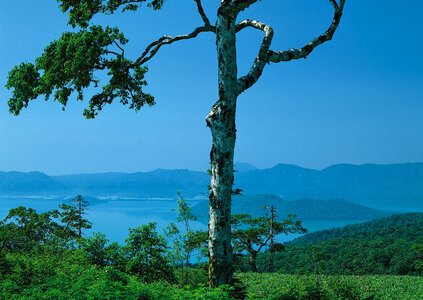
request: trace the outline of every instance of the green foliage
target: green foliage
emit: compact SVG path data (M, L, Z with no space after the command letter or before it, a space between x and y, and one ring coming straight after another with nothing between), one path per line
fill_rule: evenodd
M58 232L63 232L63 227L57 223L55 219L58 215L58 211L51 211L39 214L34 209L22 207L10 209L9 213L0 225L0 244L2 248L12 252L23 251L29 252L37 250L41 245L51 245L55 243Z
M205 286L208 280L208 276L207 269L205 268L196 268L185 267L175 270L175 274L176 282L177 286L181 288L185 287L188 288L195 288L201 286Z
M299 238L297 243L293 242L286 243L286 252L275 253L274 262L275 269L285 273L314 274L319 273L331 275L336 274L347 274L363 275L367 274L406 275L414 275L421 274L419 260L418 248L412 248L413 244L421 243L423 235L423 221L416 221L416 215L405 214L401 217L397 216L349 226L339 229L328 230L311 234L310 239L306 236ZM257 258L259 270L266 270L267 254ZM338 232L341 237L328 239L326 238L336 236L333 232ZM311 244L305 241L318 241ZM317 260L315 253L320 254ZM399 224L391 224L397 220ZM388 224L386 227L381 227Z
M156 223L149 223L148 225L144 225L133 229L129 229L129 237L126 241L126 248L128 260L127 271L138 276L145 282L151 282L161 280L167 280L172 281L174 276L171 268L164 254L165 254L167 247L166 243L163 237L156 232Z
M296 275L270 274L247 273L237 273L236 277L242 281L247 287L248 299L355 299L421 299L423 296L423 278L419 277L403 276L350 276Z
M335 240L325 240L315 245L306 244L286 247L286 251L275 253L275 265L278 269L280 261L285 261L296 271L301 270L305 273L321 273L304 275L236 273L234 286L211 289L204 286L207 279L206 265L172 270L166 257L167 247L164 238L157 233L155 224L151 223L131 230L124 246L109 242L104 234L98 233L79 240L81 248L77 249L68 243L58 241L72 239L76 232L65 230L67 224L61 222L61 211L53 211L39 214L31 208L19 207L10 211L6 219L0 222L0 299L206 299L399 299L423 299L423 281L422 277L400 276L368 276L324 275L347 267L348 272L364 274L373 273L383 274L387 270L393 274L405 274L415 266L422 256L422 243L417 240L413 241L397 239L377 238L383 231L365 234L375 239L364 239L351 237ZM411 236L403 227L416 230L414 223L405 223L397 229L407 237ZM362 231L357 237L363 237ZM339 257L334 260L329 257Z
M411 246L410 251L412 251L413 254L414 252L415 257L417 260L415 264L416 269L421 270L423 270L423 243L416 243Z
M126 261L125 252L125 248L121 246L115 242L111 244L107 245L109 241L106 237L105 234L96 232L89 237L80 240L81 245L81 249L80 253L90 264L94 264L103 267L109 266L113 266L123 271Z
M63 204L59 206L59 210L53 210L38 214L34 209L22 207L11 209L6 217L0 224L0 245L2 250L10 252L48 252L54 254L57 252L63 251L74 246L76 237L81 237L81 229L91 228L91 223L85 217L85 207L89 204L79 196L73 199L78 202L77 206Z
M60 103L65 107L72 93L76 91L78 100L83 100L83 90L91 85L97 87L99 83L94 74L97 70L108 70L109 82L103 86L102 91L92 96L84 113L87 118L94 118L105 104L111 104L115 98L119 98L123 105L129 104L131 109L139 110L144 104L153 105L155 100L151 95L143 92L142 88L147 84L144 78L147 68L134 65L131 61L124 58L124 53L121 46L129 42L117 28L95 26L76 32L67 32L62 34L61 38L51 43L44 51L41 57L37 58L34 64L23 63L10 71L6 87L14 90L8 103L10 112L18 115L22 109L27 107L30 101L41 95L45 95L46 101L54 92L54 100ZM117 51L109 50L110 46L118 49Z
M66 229L71 232L74 237L82 238L82 229L88 229L92 228L92 223L84 218L87 214L86 210L89 204L88 201L84 200L82 196L79 195L71 200L72 205L62 204L58 207L61 209L60 216L62 223L66 224Z
M143 0L105 0L107 1L99 0L58 0L62 12L69 11L69 23L74 27L76 26L87 27L94 15L99 13L108 14L112 14L122 6L122 11L130 10L135 11L141 7L142 3L147 2L147 6L151 7L155 10L158 10L162 7L165 0L149 0L151 1Z
M383 238L388 236L392 238L409 240L411 241L423 236L423 213L406 213L404 214L394 215L361 223L349 225L343 227L324 230L307 234L285 244L289 245L306 244L320 242L326 240L341 238L348 238L353 237L368 240L373 240L377 238Z
M208 234L206 231L198 230L193 230L191 227L191 222L197 221L197 217L191 213L191 207L183 197L180 191L177 192L179 197L177 201L178 208L177 209L177 219L178 223L182 223L184 227L184 233L173 222L168 225L164 231L167 238L173 244L168 254L169 259L178 265L183 266L181 265L189 266L192 254L196 252L199 258L207 256L207 244Z
M253 272L257 272L256 259L257 254L276 236L282 234L286 234L300 232L304 233L307 230L302 227L301 222L294 220L295 215L288 215L286 219L281 222L276 221L272 221L270 217L265 216L254 218L247 214L231 215L232 237L234 252L241 254L246 250L249 254L249 258L248 262ZM276 247L276 250L283 250L283 247Z

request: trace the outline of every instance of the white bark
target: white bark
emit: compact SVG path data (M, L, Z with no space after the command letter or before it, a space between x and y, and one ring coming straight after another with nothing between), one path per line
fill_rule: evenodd
M213 135L213 143L210 155L211 163L211 183L209 217L209 285L214 286L230 283L232 279L233 268L232 263L233 259L232 254L230 231L231 199L233 180L233 159L236 135L235 124L235 118L237 91L237 71L235 38L236 32L235 19L230 15L219 12L216 27L217 48L219 71L219 99L213 107L206 119Z

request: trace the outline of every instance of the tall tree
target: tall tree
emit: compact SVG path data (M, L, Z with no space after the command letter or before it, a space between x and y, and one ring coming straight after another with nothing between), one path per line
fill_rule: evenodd
M65 230L71 232L74 237L82 238L82 229L88 229L92 228L92 223L84 217L88 214L86 211L89 204L81 195L77 195L76 197L71 200L71 205L63 204L59 205L60 210L61 222L66 225Z
M231 218L233 241L234 248L237 252L241 253L245 251L248 252L248 262L253 272L258 272L256 264L257 255L263 248L271 243L271 252L283 250L283 244L275 243L273 241L275 237L281 234L298 233L307 233L306 229L302 227L301 221L295 220L296 216L294 215L289 215L281 222L276 221L272 215L271 217L265 216L254 218L250 215L246 214L235 214Z
M233 180L233 160L236 134L235 117L237 99L240 94L255 84L267 65L306 57L318 46L331 39L339 24L343 11L345 0L329 0L334 10L333 18L330 26L324 33L312 40L301 48L277 51L270 49L273 36L273 28L267 24L254 20L246 20L236 23L238 14L259 0L221 0L216 10L217 20L213 26L203 8L201 0L193 0L203 24L187 34L175 36L165 35L148 45L137 58L130 60L125 55L124 46L128 41L117 28L96 26L91 24L91 19L98 14L114 14L118 9L136 11L144 4L156 10L161 9L165 0L58 0L62 11L69 13L69 23L74 27L78 26L82 29L77 32L67 32L45 49L44 54L33 63L22 63L10 72L6 87L15 89L9 103L10 111L17 115L30 101L42 95L48 98L53 94L55 99L65 106L71 94L76 91L78 100L83 100L83 90L91 86L98 87L99 81L94 75L96 71L107 70L110 79L98 93L91 97L87 108L83 114L88 118L94 118L103 107L117 98L124 104L129 104L130 108L139 110L143 105L154 105L154 97L142 90L146 83L144 77L147 71L146 63L156 55L161 47L180 41L194 38L204 32L214 33L216 38L218 65L218 83L219 97L206 118L207 125L210 127L213 139L210 156L211 164L211 182L209 218L209 273L210 285L215 286L231 282L233 270L232 264L233 260L231 245L230 229L231 199ZM236 34L246 28L253 28L263 31L264 37L258 53L247 75L238 77L236 58Z

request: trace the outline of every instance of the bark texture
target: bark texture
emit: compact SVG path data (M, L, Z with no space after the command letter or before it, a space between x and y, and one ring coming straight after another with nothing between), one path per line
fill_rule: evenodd
M235 120L237 89L237 74L235 36L237 31L234 17L229 14L219 12L216 27L216 39L219 71L219 99L213 107L206 119L207 123L211 130L213 141L210 157L211 163L211 185L209 209L209 285L214 287L232 282L233 265L233 260L230 233L231 200L233 180L233 160L236 135Z

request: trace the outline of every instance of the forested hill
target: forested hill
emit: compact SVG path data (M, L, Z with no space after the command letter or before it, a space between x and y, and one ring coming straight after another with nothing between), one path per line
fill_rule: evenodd
M360 224L352 225L337 229L328 230L312 233L285 244L285 251L274 253L274 270L283 273L307 273L357 275L371 274L402 275L421 275L421 253L415 250L423 245L423 214L416 214L412 213L393 216ZM268 266L268 257L267 253L260 256L257 261L260 270L265 271Z
M393 212L378 210L363 206L339 199L324 200L310 199L303 199L288 201L271 194L266 195L262 195L240 196L234 197L232 204L232 214L249 214L253 216L263 216L266 212L263 207L273 205L277 209L277 213L280 219L284 218L289 214L295 214L299 220L367 220L393 215ZM200 221L207 223L208 209L208 202L201 202L193 207L193 213L200 217Z
M349 238L355 238L371 240L373 239L382 238L404 239L412 241L418 239L419 237L423 238L423 213L407 213L405 214L398 214L383 218L377 219L371 221L349 225L340 228L336 228L314 232L305 235L286 243L288 245L312 244L332 239Z

